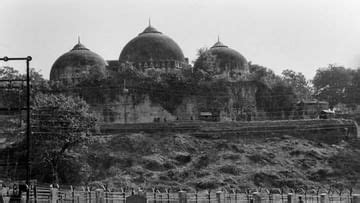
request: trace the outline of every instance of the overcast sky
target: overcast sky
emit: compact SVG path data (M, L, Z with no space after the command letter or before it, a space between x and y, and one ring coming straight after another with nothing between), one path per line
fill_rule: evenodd
M185 55L191 61L195 59L197 50L202 47L210 47L216 42L218 34L223 43L239 51L247 60L270 68L279 74L285 69L292 69L298 72L303 72L309 80L313 77L317 68L333 64L342 65L353 68L360 67L360 0L97 0L1 0L0 9L0 56L7 56L11 57L32 55L33 59L31 65L42 72L45 78L49 77L50 68L57 57L68 51L76 44L78 35L81 35L81 42L93 51L99 54L106 60L118 59L122 48L148 25L148 18L151 17L152 25L160 31L174 39L181 47ZM6 63L12 66L24 70L24 63Z

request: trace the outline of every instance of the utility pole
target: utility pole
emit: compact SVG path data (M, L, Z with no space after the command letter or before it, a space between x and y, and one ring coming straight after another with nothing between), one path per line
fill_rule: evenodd
M26 202L29 203L30 175L30 137L31 133L30 122L30 112L31 114L30 107L30 69L29 65L32 58L31 56L16 58L11 58L4 56L6 57L0 58L0 61L4 61L6 62L12 60L17 60L17 61L21 60L25 60L26 62L26 84L27 88L26 90L27 94L26 108L27 114L26 123L27 121L26 134L26 145L27 149L26 158L26 183L27 187L26 196Z

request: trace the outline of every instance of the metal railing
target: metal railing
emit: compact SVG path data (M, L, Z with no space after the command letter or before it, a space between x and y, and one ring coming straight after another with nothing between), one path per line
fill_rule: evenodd
M30 189L30 202L39 203L139 203L137 202L128 201L128 198L134 195L140 196L148 203L360 203L360 195L348 193L295 193L272 193L267 190L266 192L262 191L257 192L244 191L240 192L236 191L229 192L225 191L213 191L191 192L181 191L177 192L166 190L165 192L161 192L158 190L153 190L152 192L139 190L137 191L131 190L111 191L104 188L94 190L90 190L89 188L76 189L72 188L68 189L36 186L32 186ZM3 194L2 198L4 202L13 201L20 201L26 199L26 193L23 193L9 190L8 194Z

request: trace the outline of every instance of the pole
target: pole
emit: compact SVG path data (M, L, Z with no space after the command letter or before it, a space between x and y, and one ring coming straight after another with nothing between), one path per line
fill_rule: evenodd
M27 150L26 158L27 162L26 177L26 184L28 187L26 195L26 202L29 203L29 199L30 193L29 189L30 183L30 139L31 131L30 124L31 126L30 119L30 87L30 71L29 62L30 62L32 58L31 57L27 57L26 64L26 73L27 93L27 132L26 136Z
M29 63L32 59L32 57L30 56L24 57L10 58L6 56L2 58L0 58L0 60L1 60L6 62L12 60L26 60L26 72L27 96L27 100L26 104L27 108L26 107L27 113L27 117L26 122L27 120L26 139L26 146L27 150L26 157L26 184L27 188L26 193L26 202L29 203L30 191L30 137L31 133L30 124L30 87L30 70Z

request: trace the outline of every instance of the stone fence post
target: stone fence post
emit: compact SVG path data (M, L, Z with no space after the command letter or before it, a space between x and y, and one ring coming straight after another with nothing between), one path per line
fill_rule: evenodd
M51 187L50 190L51 194L50 201L52 203L57 203L58 199L58 191L59 193L58 188Z
M104 201L103 202L104 198L103 191L102 189L96 189L95 191L95 195L96 203L103 203Z
M26 203L26 192L20 192L20 202L22 203Z
M324 193L321 193L320 196L320 203L326 203L326 195L328 194Z
M293 193L288 193L287 198L288 203L294 203L293 198L294 194L293 196Z
M261 203L261 197L259 192L255 192L251 195L253 195L253 203Z
M221 197L222 191L217 191L216 194L216 201L217 203L221 203Z
M299 196L298 197L298 203L304 203L303 197L301 195Z
M3 197L3 202L5 203L9 203L10 201L10 197L8 196L3 196L2 199Z
M360 203L360 194L353 194L352 197L352 203Z
M181 192L180 190L178 194L179 196L179 203L187 203L187 196L186 191L181 190Z

